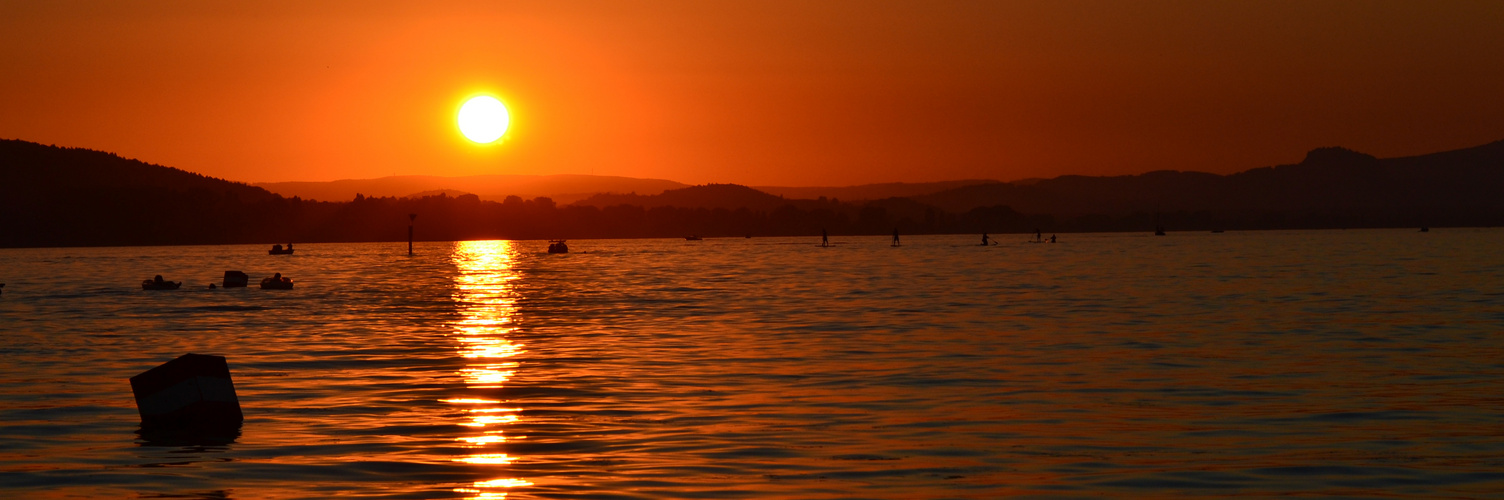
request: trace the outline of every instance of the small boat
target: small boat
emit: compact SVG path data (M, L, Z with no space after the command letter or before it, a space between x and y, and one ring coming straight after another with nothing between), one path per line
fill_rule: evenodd
M697 235L691 235L684 238L688 241L701 241L703 238Z
M1422 226L1419 230L1419 232L1429 232L1429 227L1427 226Z
M1156 236L1162 236L1166 235L1166 233L1163 227L1164 226L1156 226L1156 228L1154 234Z
M159 275L154 279L143 280L142 285L141 284L143 290L174 290L180 288L182 282L163 281Z
M548 247L548 253L553 254L570 253L564 239L559 239L557 240L550 240L550 243Z
M291 244L288 244L286 248L279 244L275 245L268 251L269 255L290 255L294 253L294 249L293 249Z
M260 283L260 289L268 289L289 290L293 289L293 281L289 278L281 277L279 272L277 276L264 278Z

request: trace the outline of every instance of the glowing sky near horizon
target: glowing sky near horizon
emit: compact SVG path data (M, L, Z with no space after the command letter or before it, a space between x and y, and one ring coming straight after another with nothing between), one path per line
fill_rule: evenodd
M1225 172L1298 161L1309 148L1338 145L1382 156L1417 154L1504 140L1504 2L1272 1L1268 2L990 1L966 2L504 2L450 3L297 2L258 4L81 1L0 3L0 137L101 150L218 177L246 182L335 180L393 175L591 174L766 185L841 185L873 182L1121 174L1167 169ZM455 132L457 104L480 93L505 101L512 119L505 141L481 147Z

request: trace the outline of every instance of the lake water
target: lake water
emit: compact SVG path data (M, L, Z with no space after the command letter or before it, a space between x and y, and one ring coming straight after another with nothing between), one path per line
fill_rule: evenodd
M0 498L914 498L1250 496L1497 497L1504 492L1504 229L1440 229L1424 234L1403 230L1064 235L1057 244L1030 244L1016 234L983 249L977 236L915 236L890 249L887 237L836 237L830 249L812 239L578 240L569 255L549 255L539 241L420 243L410 258L404 244L298 244L296 256L268 256L263 246L0 249L0 479ZM189 351L227 356L246 419L237 436L186 439L143 435L127 378ZM227 268L249 272L253 288L209 290ZM297 280L292 291L257 290L253 283L275 271ZM142 291L138 282L155 274L187 282L179 291Z

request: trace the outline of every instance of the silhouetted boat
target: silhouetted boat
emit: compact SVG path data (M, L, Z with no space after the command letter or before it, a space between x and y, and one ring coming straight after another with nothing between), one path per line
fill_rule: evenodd
M688 241L701 241L703 238L697 235L691 235L684 238Z
M1164 228L1161 226L1156 226L1155 230L1154 235L1159 236L1163 236L1166 234Z
M1419 232L1429 232L1429 227L1424 226L1419 229Z
M548 247L548 253L553 254L569 253L569 250L566 244L565 240L560 239L558 240L550 240L550 244Z
M182 282L163 281L154 279L148 279L142 281L142 290L174 290L180 288Z
M274 277L265 277L260 283L260 288L265 289L270 289L289 290L293 289L293 281L289 278L281 277L279 275Z
M285 249L280 244L276 244L267 252L271 255L289 255L294 253L294 249L290 243Z

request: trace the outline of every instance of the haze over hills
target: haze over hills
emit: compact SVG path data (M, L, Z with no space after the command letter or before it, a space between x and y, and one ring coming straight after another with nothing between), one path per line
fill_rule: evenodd
M712 236L844 234L884 234L896 228L905 234L1007 232L1149 231L1158 223L1169 230L1485 226L1504 226L1504 140L1467 149L1386 160L1342 148L1316 148L1297 164L1258 168L1230 175L1173 171L1109 177L1070 176L1005 183L967 184L930 194L862 201L781 197L744 186L725 184L679 187L668 181L559 176L528 179L533 185L598 186L604 181L619 186L638 181L649 188L634 194L595 194L568 205L545 198L506 197L500 202L484 200L467 189L440 188L415 194L412 183L387 180L401 187L382 197L377 189L337 202L285 197L257 187L118 157L110 153L0 140L0 247L31 246L135 245L404 240L409 213L419 213L418 238L425 240Z
M977 184L998 183L998 180L976 179L914 183L879 183L837 187L754 186L751 188L774 195L794 199L817 199L821 197L834 198L847 201L874 200L897 197L910 197L930 194L951 189Z
M381 197L392 196L400 197L429 195L445 192L451 195L467 193L475 194L483 200L502 201L508 196L518 196L525 199L548 197L561 204L574 203L597 194L633 194L647 196L690 186L673 181L612 176L572 175L483 175L460 177L422 176L393 176L371 179L350 179L322 182L269 182L252 184L283 196L326 201L342 201L353 199L356 194ZM790 199L816 199L823 197L854 201L925 195L964 186L999 182L995 180L974 179L918 183L881 183L850 186L801 187L781 186L751 186L755 190Z
M518 196L523 198L548 197L559 203L571 203L598 193L626 193L657 194L669 189L684 188L686 184L666 180L608 176L562 174L558 175L485 175L454 177L430 176L392 176L370 179L351 179L323 182L282 182L258 183L252 184L283 196L325 201L349 201L359 194L378 197L405 197L420 193L453 190L475 194L483 200L502 201L508 196Z
M733 184L709 184L665 191L661 193L649 195L635 194L598 194L574 203L578 206L592 206L600 208L623 205L637 206L645 208L666 207L679 207L734 210L741 208L764 211L773 210L784 205L813 200L792 200L770 194L754 188Z

